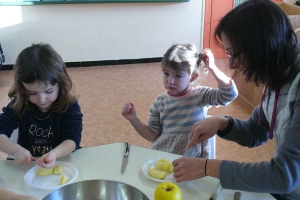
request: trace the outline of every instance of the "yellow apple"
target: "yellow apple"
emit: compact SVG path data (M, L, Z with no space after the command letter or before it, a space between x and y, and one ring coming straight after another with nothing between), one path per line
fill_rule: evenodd
M168 164L166 162L158 161L156 164L155 168L158 170L165 171L167 171L168 167Z
M62 168L59 164L55 166L54 171L53 173L58 175L62 174Z
M167 161L168 160L161 158L163 159L161 159L156 163L156 167L155 168L159 170L166 171L170 173L173 173L173 166L171 162Z
M62 185L70 181L70 178L66 177L68 176L63 175L60 179L60 185Z
M54 170L54 168L52 167L50 168L39 168L36 172L36 176L47 176L53 174Z
M150 167L149 169L148 167L148 174L152 177L158 179L164 180L167 174L166 172L155 169Z
M154 195L154 199L157 200L182 200L182 194L180 189L176 184L169 182L164 182L160 184L159 184L155 190Z

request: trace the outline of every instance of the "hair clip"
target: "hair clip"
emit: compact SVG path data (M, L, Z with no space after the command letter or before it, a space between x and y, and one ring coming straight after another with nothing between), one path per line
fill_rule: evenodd
M202 59L202 54L198 54L198 60L199 58L201 62Z
M197 54L196 58L198 58L197 60L198 66L200 62L201 63L202 58L202 54Z

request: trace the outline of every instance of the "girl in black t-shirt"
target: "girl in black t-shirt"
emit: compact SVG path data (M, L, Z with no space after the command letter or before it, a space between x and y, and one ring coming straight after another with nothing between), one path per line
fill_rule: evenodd
M36 44L24 49L18 56L14 68L14 82L8 94L11 99L10 103L2 109L3 113L0 114L0 151L4 152L13 156L17 164L29 165L35 159L38 166L47 168L51 167L55 164L55 160L69 154L80 147L82 128L82 113L76 97L72 90L72 82L66 70L65 64L60 56L49 44ZM9 140L12 132L18 128L19 135L17 144Z

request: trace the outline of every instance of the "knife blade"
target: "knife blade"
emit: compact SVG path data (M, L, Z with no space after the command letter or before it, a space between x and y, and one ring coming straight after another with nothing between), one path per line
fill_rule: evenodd
M218 182L214 189L214 190L209 199L210 200L216 200L222 189L221 184L220 186L220 182Z
M123 159L121 169L121 174L123 174L125 170L126 166L128 162L129 152L130 145L129 145L128 141L125 141L125 145Z
M187 150L184 154L185 155L183 156L192 157L192 154L194 150L195 146L193 146Z

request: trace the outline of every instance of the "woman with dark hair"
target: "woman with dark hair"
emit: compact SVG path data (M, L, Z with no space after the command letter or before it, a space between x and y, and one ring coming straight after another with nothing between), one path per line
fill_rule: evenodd
M255 192L271 193L279 199L300 199L300 95L300 45L297 46L297 39L290 22L285 13L271 0L247 0L232 10L222 18L216 28L214 35L217 43L225 49L229 59L229 68L245 76L246 81L265 85L261 103L254 110L251 116L246 120L235 119L229 116L208 118L194 124L193 129L189 137L190 141L186 149L217 134L224 139L236 142L242 146L255 147L265 143L268 139L275 139L277 143L274 156L269 162L247 163L241 163L233 161L212 159L192 158L183 157L173 161L175 179L179 182L196 179L206 176L218 177L223 188Z

